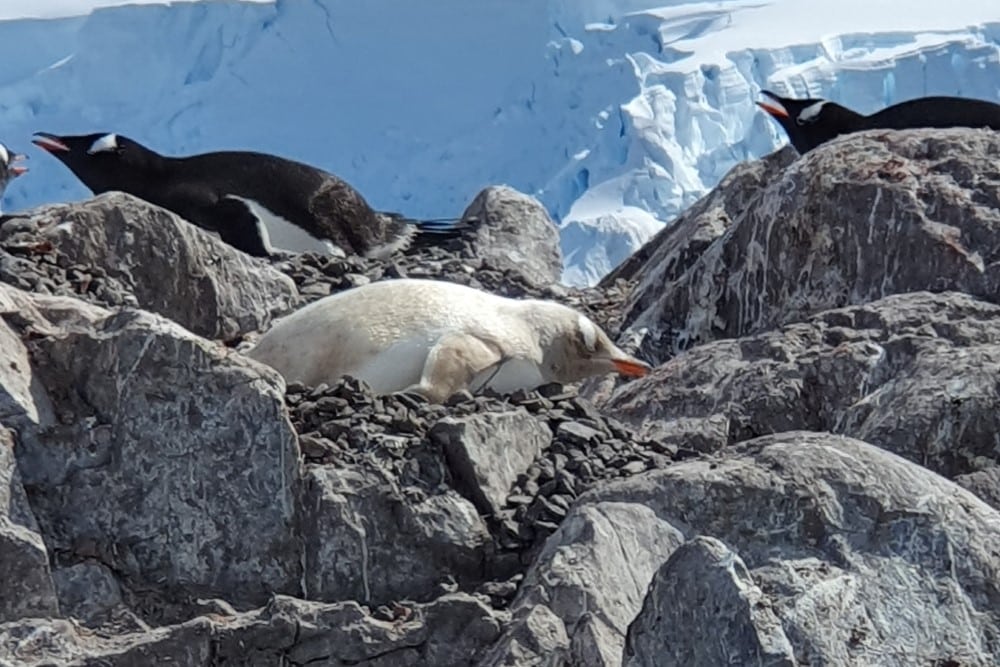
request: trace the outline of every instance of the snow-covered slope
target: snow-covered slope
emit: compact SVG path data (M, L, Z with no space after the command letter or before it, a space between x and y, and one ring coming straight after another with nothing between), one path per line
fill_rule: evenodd
M28 146L31 132L119 131L164 152L179 154L223 148L249 148L277 153L325 167L354 183L375 206L425 217L457 216L481 186L502 182L539 196L561 227L568 283L593 282L714 184L738 161L764 154L784 142L775 125L753 106L761 87L832 98L863 111L927 93L1000 99L1000 12L994 0L963 0L943 7L938 0L840 0L823 5L801 0L732 0L708 3L620 0L281 0L276 3L202 2L103 8L86 17L0 22L5 61L0 69L0 139L31 155L31 172L9 188L6 209L87 196L87 191L53 159Z

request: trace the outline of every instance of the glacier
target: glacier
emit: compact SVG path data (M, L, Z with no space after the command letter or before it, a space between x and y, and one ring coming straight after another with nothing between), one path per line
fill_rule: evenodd
M761 156L786 143L778 127L754 106L762 87L796 96L823 96L865 112L912 97L939 93L1000 100L1000 12L994 0L964 0L942 9L938 1L847 0L822 5L796 0L726 0L706 3L660 0L349 0L205 1L128 5L68 0L6 0L0 8L0 39L5 46L0 78L0 140L30 156L30 173L12 183L5 196L6 212L50 202L84 199L89 194L64 167L28 144L32 132L81 133L116 130L169 155L235 148L271 152L320 166L352 182L375 207L425 218L456 217L481 187L502 182L539 197L559 226L568 285L591 285L719 181L737 162Z

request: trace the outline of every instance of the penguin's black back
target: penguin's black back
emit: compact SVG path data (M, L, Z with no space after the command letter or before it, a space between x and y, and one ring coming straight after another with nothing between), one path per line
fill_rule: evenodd
M144 198L174 211L196 223L211 228L223 227L226 221L219 221L221 207L216 209L209 207L233 196L257 202L272 213L304 229L318 238L328 239L349 252L363 253L391 239L397 233L389 219L376 213L358 191L340 178L308 165L268 154L246 151L222 151L177 158L164 158L162 173L154 175L143 185Z
M1000 105L982 100L942 96L933 96L914 99L893 105L866 117L863 129L891 129L946 128L959 127L1000 129Z

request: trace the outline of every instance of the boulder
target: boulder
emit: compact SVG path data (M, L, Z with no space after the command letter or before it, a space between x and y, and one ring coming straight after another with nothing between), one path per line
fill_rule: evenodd
M473 256L482 259L496 269L518 273L531 285L544 286L559 282L563 268L557 228L540 202L534 198L507 186L491 186L481 191L463 213L463 220L471 221L474 230L468 238Z
M31 360L31 382L45 389L55 419L21 422L17 458L23 482L46 543L70 562L95 557L138 590L156 589L159 596L178 600L196 596L222 596L236 604L262 603L274 592L297 592L301 575L301 548L293 526L299 485L299 450L283 404L283 384L274 373L239 355L197 337L162 317L127 309L89 321L100 314L83 305L75 317L55 309L53 316L61 326L46 318L48 299L38 299L38 306L20 323Z
M749 576L721 549L703 545L662 568L644 606L629 632L633 656L668 655L702 656L690 665L716 665L713 655L745 656L761 644L781 665L786 658L780 635L763 607L769 608L791 646L795 664L868 664L891 665L937 664L988 665L1000 660L1000 555L994 546L1000 514L967 491L920 466L864 442L840 436L800 431L768 436L741 443L722 460L694 460L604 486L581 497L580 505L622 501L644 505L692 539L698 536L714 537L741 559ZM711 629L700 633L675 633L667 628L684 617L685 627ZM690 580L700 572L705 582ZM667 599L686 590L685 597Z
M516 613L500 638L478 663L472 663L479 667L559 667L569 665L567 652L570 642L563 623L546 605L524 606Z
M915 461L951 479L1000 462L995 442L1000 426L1000 391L995 380L1000 372L1000 306L959 293L935 294L924 292L891 296L867 304L823 312L777 330L702 345L678 355L643 379L621 386L604 407L638 429L642 436L661 441L683 441L690 447L710 452L759 435L799 429L835 432L861 439Z
M783 632L780 621L768 605L766 595L754 583L743 561L720 541L709 537L697 537L676 550L656 574L645 598L641 613L629 627L624 663L625 667L655 667L666 664L691 666L732 665L762 665L770 667L796 667L797 663L790 642Z
M450 489L428 494L412 486L405 495L396 477L382 466L359 464L343 466L308 466L302 510L302 532L305 544L305 587L309 598L327 601L356 600L369 604L380 604L399 599L431 600L442 591L442 586L482 581L485 570L489 531L472 504Z
M457 488L484 514L495 515L504 507L512 486L519 476L525 473L531 464L552 440L552 433L549 427L523 410L500 413L477 414L464 417L447 417L438 421L427 435L443 447Z
M919 291L958 291L992 300L1000 291L1000 265L990 253L1000 244L1000 173L993 167L1000 148L1000 135L990 130L955 129L949 130L873 131L842 136L796 160L761 189L753 180L733 185L757 192L743 194L747 206L725 234L712 243L682 275L664 273L657 263L670 248L651 252L650 261L635 272L638 283L627 306L626 325L649 330L643 349L653 360L665 360L678 351L706 341L740 336L802 319L823 310L872 301L891 294ZM662 237L665 247L674 242L671 236Z
M585 667L608 667L620 665L626 630L640 609L648 586L658 568L685 539L679 530L656 516L651 509L638 504L608 502L580 506L573 509L554 534L550 536L529 570L512 607L515 625L525 617L517 615L519 611L541 605L554 612L572 644L567 653L569 664Z
M58 614L58 602L49 566L49 556L23 489L15 457L14 439L10 431L0 425L0 572L4 573L0 581L0 623L28 616L53 616Z
M204 337L228 340L246 332L262 329L274 318L292 310L299 297L293 281L262 260L251 257L222 242L217 236L189 223L170 212L124 193L106 193L80 204L48 206L9 221L0 228L0 247L8 257L6 273L0 270L0 279L36 291L79 297L104 306L133 306L159 314Z

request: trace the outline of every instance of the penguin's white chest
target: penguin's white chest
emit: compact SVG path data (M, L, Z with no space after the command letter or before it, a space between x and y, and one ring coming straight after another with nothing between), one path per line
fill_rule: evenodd
M255 200L234 195L227 195L227 199L233 199L243 203L257 220L258 232L262 239L264 247L269 253L279 250L294 252L311 252L327 255L336 253L335 245L329 240L316 238L303 229L284 218L275 214Z
M376 393L390 393L403 390L420 381L428 358L437 341L428 335L415 335L399 341L385 349L377 352L360 361L356 369L352 369L350 373L369 384Z
M510 393L522 389L530 390L547 382L538 365L534 361L523 359L512 359L479 373L471 383L470 390L479 391L485 388L489 388L499 393Z

